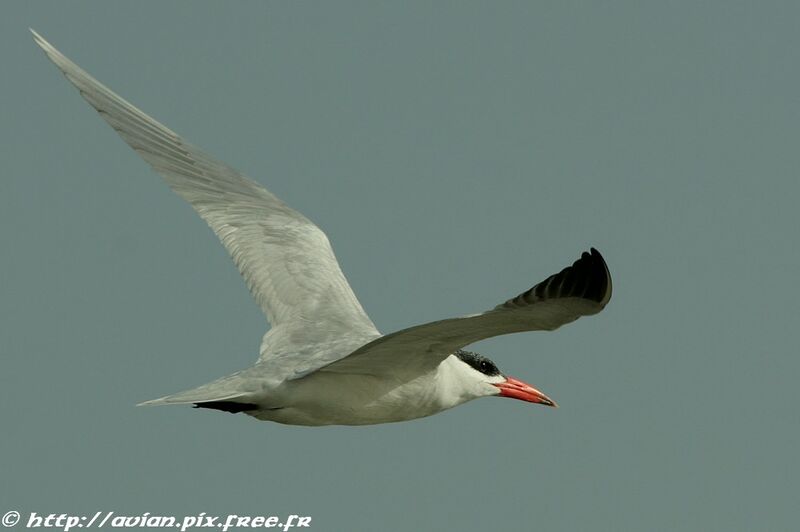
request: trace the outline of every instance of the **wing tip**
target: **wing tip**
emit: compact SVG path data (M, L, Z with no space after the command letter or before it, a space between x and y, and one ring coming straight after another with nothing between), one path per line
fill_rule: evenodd
M599 307L596 312L602 310L610 300L612 291L612 283L609 269L603 257L596 248L591 247L589 251L582 252L580 257L570 266L540 282L527 291L505 302L496 308L525 306L540 300L568 297L575 297L596 303Z
M29 27L28 29L31 33L36 44L40 47L47 52L54 47L40 34L34 29Z
M57 49L39 33L32 28L29 28L33 36L35 42L44 52L49 59L66 75L67 73L67 69L72 66L70 61Z
M599 274L602 278L599 283L601 298L597 301L601 308L605 307L610 300L613 289L612 280L608 266L602 254L595 248L591 246L589 255L593 261L594 273Z

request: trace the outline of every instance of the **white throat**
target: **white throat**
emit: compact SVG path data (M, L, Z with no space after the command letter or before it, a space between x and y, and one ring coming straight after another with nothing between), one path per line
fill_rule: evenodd
M476 398L497 395L500 390L492 384L504 382L506 378L501 375L488 376L474 369L455 356L450 355L438 366L435 377L435 384L436 393L441 404L442 410L454 407Z

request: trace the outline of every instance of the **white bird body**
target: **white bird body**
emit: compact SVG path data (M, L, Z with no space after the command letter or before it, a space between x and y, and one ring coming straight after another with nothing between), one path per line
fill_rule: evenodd
M432 371L426 372L407 382L399 382L388 376L355 375L318 371L298 380L284 382L276 388L264 391L261 396L255 395L247 401L265 406L251 412L245 412L258 419L298 425L362 425L403 421L429 416L459 405L477 397L497 394L497 388L476 379L465 378L467 370L474 371L454 357L447 358ZM270 409L269 405L287 405L276 409ZM496 382L505 381L503 377L495 376Z
M243 412L257 419L297 425L360 425L401 421L428 416L479 397L499 395L554 406L550 399L529 385L500 373L490 360L461 348L477 341L499 335L533 330L553 330L582 316L598 313L611 298L611 279L604 260L596 250L583 254L575 263L523 293L483 313L437 321L382 335L367 316L343 275L326 235L313 223L252 180L195 147L106 88L33 31L36 42L97 111L204 219L226 247L272 327L263 338L258 362L254 366L193 389L142 403L146 405L187 404L230 412Z

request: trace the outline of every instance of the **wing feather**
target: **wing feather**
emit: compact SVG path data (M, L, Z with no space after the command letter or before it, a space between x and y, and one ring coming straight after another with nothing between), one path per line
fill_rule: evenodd
M173 190L190 204L215 232L239 269L250 291L272 325L262 344L261 358L265 361L278 356L282 368L290 374L300 345L306 347L336 341L342 356L379 335L343 275L327 237L317 226L261 186L224 163L217 161L138 109L93 78L32 30L37 43L85 98L124 140L162 176Z
M457 350L480 340L506 334L542 330L554 330L581 317L599 313L610 300L612 289L611 277L604 259L593 247L570 266L540 282L530 289L484 313L436 321L412 327L383 336L360 348L349 356L321 369L325 371L362 374L391 374L400 379L410 379L431 369Z

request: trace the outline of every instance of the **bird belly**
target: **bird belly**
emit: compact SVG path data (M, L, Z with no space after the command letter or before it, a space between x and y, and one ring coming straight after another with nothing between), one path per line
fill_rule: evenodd
M404 421L429 416L455 405L441 404L427 375L410 382L402 383L373 376L337 374L318 372L302 379L286 382L278 392L282 399L278 401L273 393L270 401L272 405L280 404L284 406L258 409L245 413L261 420L267 420L285 424L314 426L327 425L365 425Z

